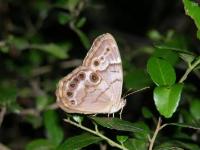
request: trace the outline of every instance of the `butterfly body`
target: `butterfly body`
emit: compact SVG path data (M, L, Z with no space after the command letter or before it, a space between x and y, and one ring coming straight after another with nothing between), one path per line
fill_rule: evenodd
M94 114L99 113L113 113L118 111L123 108L125 104L125 100L121 99L122 86L123 82L123 76L121 60L120 54L116 43L112 35L107 33L97 37L88 53L83 62L83 64L59 81L58 86L56 91L57 101L58 105L65 111L70 113Z

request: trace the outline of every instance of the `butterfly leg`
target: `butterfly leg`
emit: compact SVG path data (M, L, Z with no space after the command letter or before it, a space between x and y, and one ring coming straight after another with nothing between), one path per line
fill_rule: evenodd
M120 117L121 120L122 118L123 108L125 107L122 107L120 111L120 115L119 113Z
M112 115L113 119L115 116L114 112Z
M108 113L107 117L109 118L110 114Z

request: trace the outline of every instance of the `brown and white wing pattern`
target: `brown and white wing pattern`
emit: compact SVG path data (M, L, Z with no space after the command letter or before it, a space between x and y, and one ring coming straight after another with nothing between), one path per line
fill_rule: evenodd
M113 113L121 109L125 104L124 100L121 99L121 97L123 78L122 67L120 54L116 43L113 37L108 33L97 37L87 55L83 62L83 64L61 80L58 85L56 93L58 105L67 112L72 113L82 113L86 114L105 113Z

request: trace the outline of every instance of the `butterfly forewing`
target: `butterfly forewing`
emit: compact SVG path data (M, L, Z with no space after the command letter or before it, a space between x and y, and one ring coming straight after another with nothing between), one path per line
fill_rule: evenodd
M123 78L121 59L117 44L112 36L108 33L97 37L88 53L83 62L83 65L74 70L72 73L65 77L59 82L57 90L57 99L59 106L67 112L72 113L82 113L86 114L105 113L114 113L120 109L124 106L124 102L121 97Z

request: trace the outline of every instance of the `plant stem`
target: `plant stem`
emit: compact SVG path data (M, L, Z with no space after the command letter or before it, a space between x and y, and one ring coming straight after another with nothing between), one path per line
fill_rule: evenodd
M82 125L78 124L74 122L69 119L64 119L64 121L71 124L84 130L100 137L108 142L111 146L116 147L122 150L129 150L127 148L117 143L105 136L99 132L97 131L99 130L94 131L96 130L92 130Z
M190 66L189 66L184 74L179 81L179 83L183 83L184 82L188 75L196 66L200 64L200 57L198 57L196 61Z
M150 140L150 141L149 149L147 150L152 150L153 148L154 143L158 133L161 128L161 119L159 116L159 118L156 129L153 136Z

